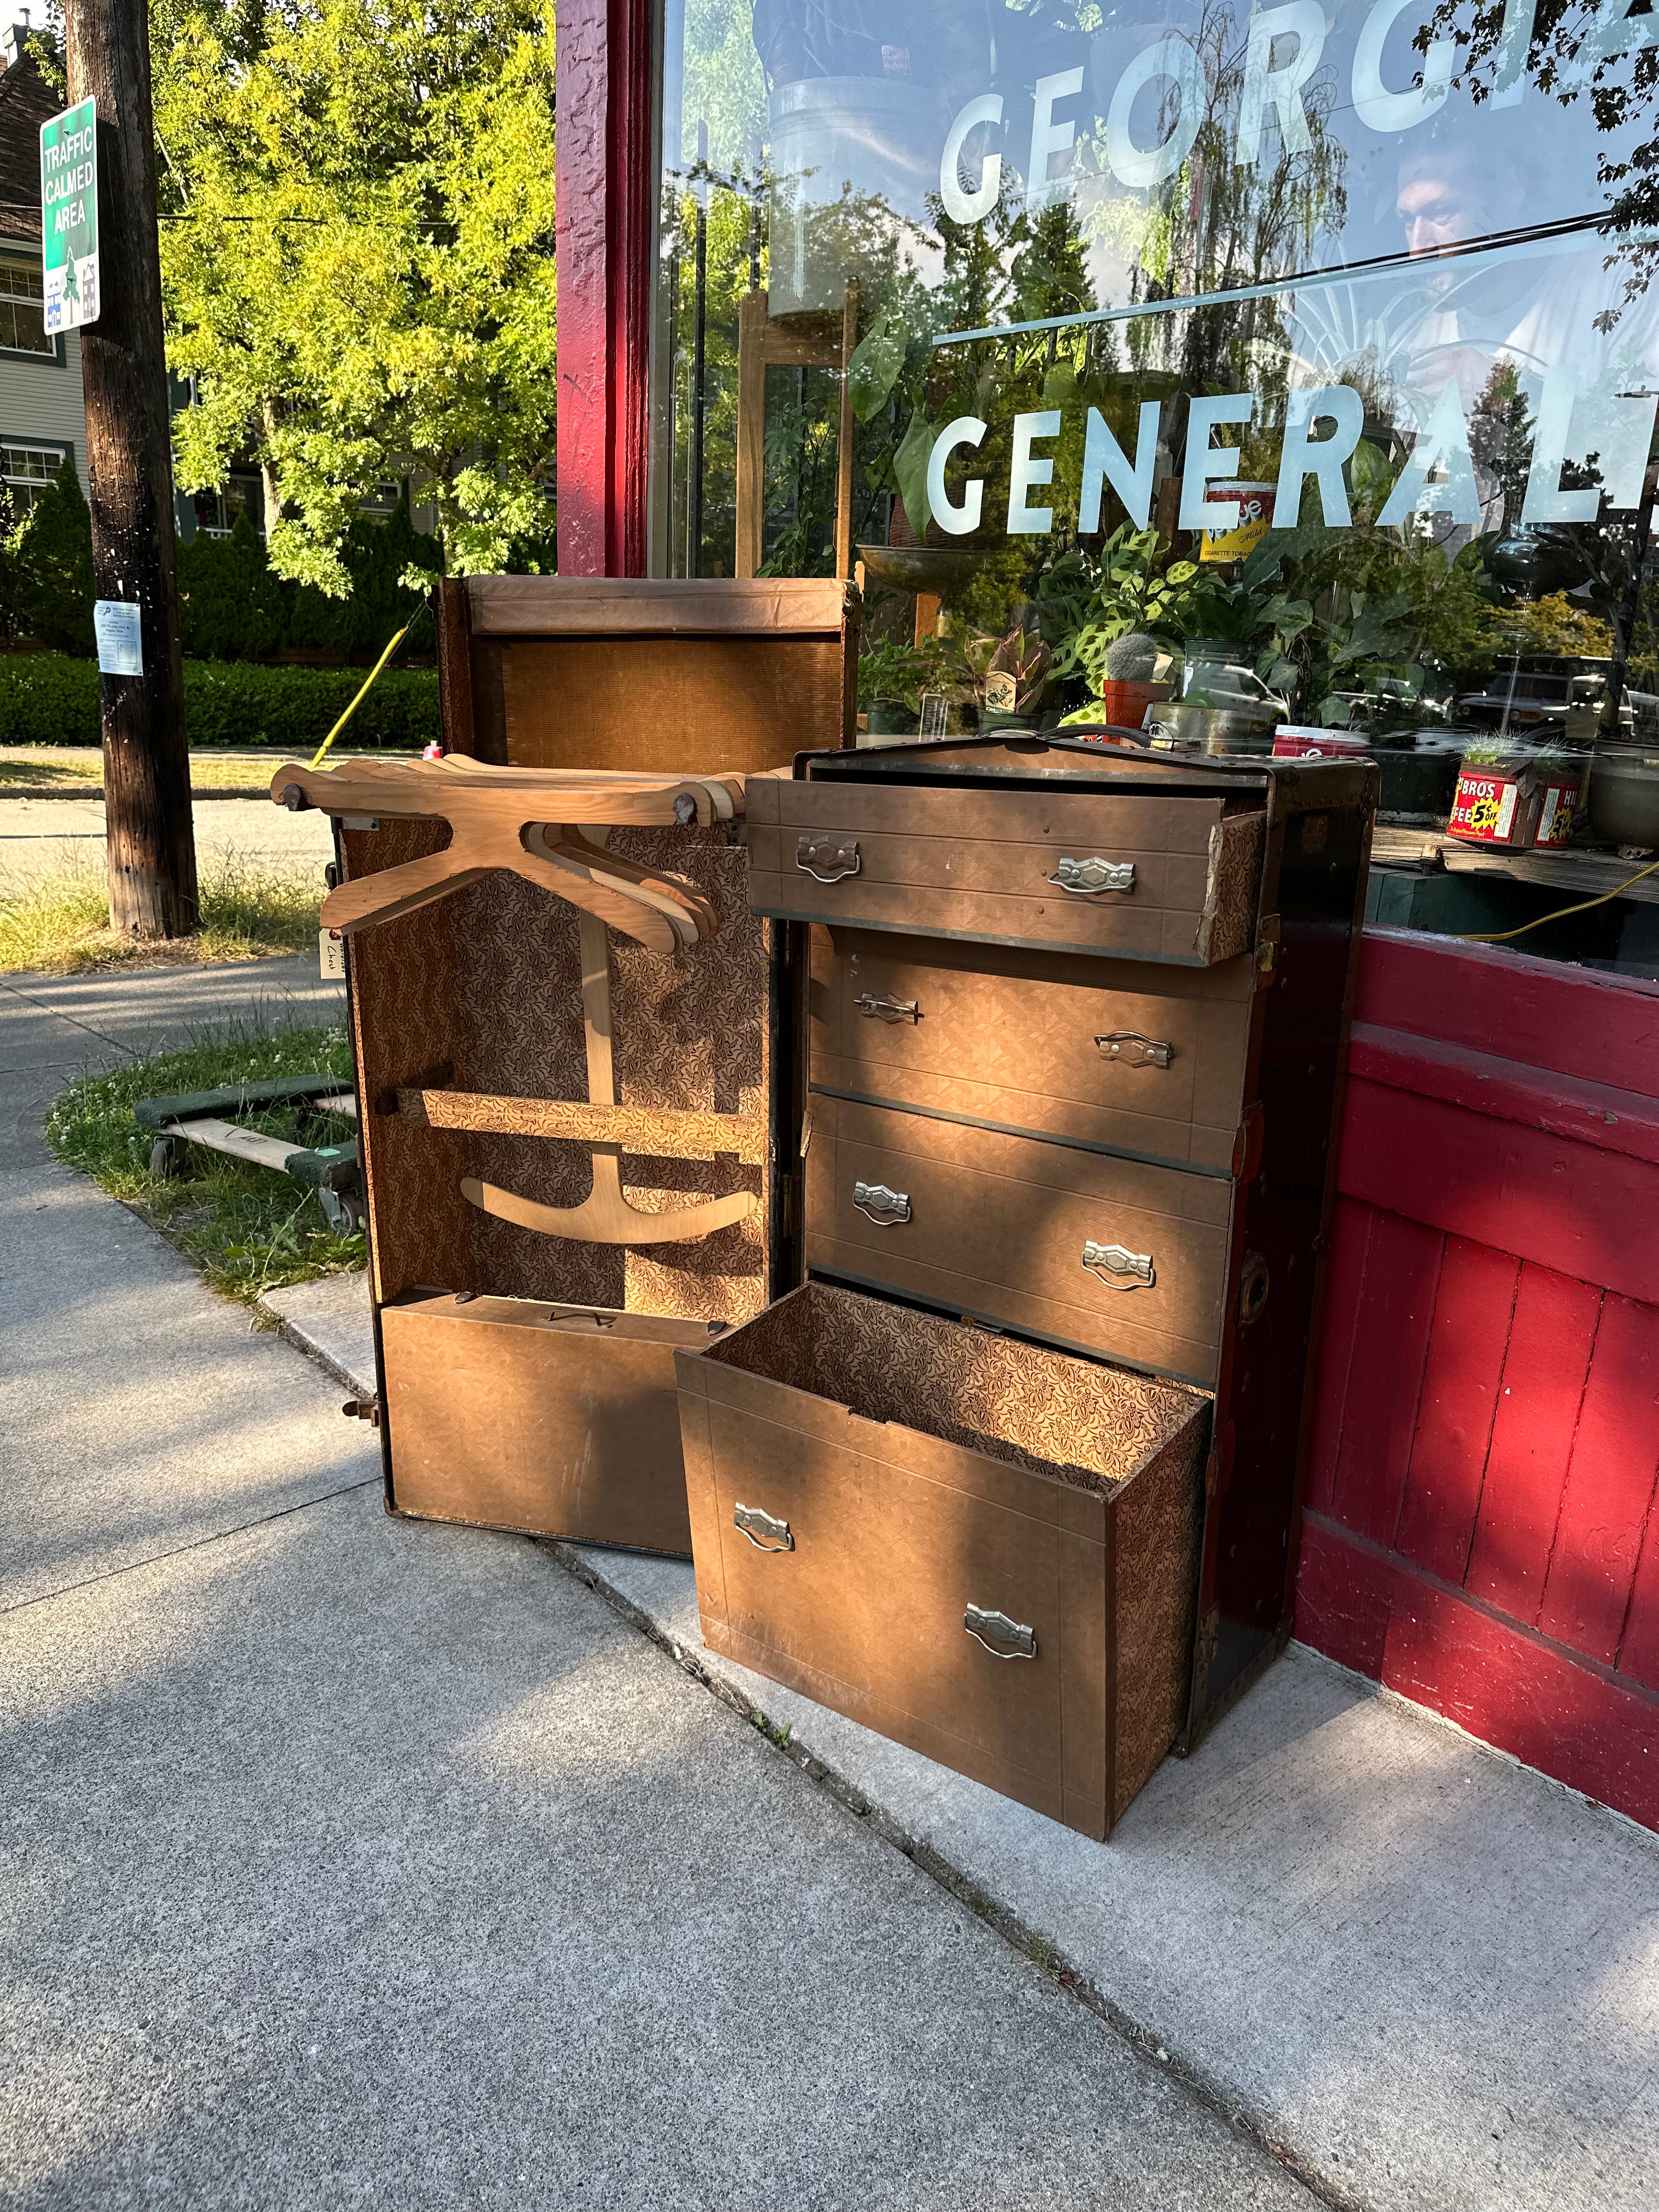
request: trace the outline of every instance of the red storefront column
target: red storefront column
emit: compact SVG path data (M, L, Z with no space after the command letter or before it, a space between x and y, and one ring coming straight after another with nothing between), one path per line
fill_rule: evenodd
M556 247L558 284L557 496L559 569L568 575L643 575L646 563L651 237L653 188L651 14L648 0L561 0L556 13Z
M1515 954L1388 931L1367 931L1359 972L1295 1622L1301 1638L1572 1786L1659 1828L1659 988Z

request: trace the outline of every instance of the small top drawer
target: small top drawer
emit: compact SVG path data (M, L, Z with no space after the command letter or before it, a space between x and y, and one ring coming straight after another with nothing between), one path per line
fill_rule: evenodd
M1173 797L1080 791L994 791L801 781L755 778L747 786L751 905L759 912L784 918L1121 955L1200 966L1233 957L1254 944L1264 821L1261 811L1230 811L1220 796Z

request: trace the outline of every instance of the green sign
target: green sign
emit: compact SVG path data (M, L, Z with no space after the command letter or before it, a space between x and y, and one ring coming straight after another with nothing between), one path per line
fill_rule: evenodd
M69 331L95 322L100 309L97 214L96 116L94 100L88 98L40 125L41 209L46 331L52 333Z

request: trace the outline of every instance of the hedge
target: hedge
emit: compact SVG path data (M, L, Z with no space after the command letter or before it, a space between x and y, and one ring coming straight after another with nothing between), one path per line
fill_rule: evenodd
M247 663L185 660L183 672L187 741L191 749L264 747L292 752L315 750L360 687L367 671ZM101 740L100 678L95 662L55 653L0 654L0 744L99 744ZM348 750L417 750L441 737L436 672L393 669L381 675L338 741Z

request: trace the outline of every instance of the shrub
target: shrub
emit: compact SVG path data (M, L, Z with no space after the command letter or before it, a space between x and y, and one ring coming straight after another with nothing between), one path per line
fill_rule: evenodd
M287 625L283 584L270 571L264 543L245 514L238 514L228 538L213 538L199 531L191 543L178 547L179 611L182 647L186 654L228 661L257 660L274 654L281 646Z
M184 665L186 737L191 748L266 747L296 754L314 750L361 686L366 672L188 659ZM100 678L94 662L56 653L0 655L0 744L98 744L101 739ZM344 752L423 747L441 736L437 682L434 672L392 669L382 675L352 719L338 744Z
M19 634L37 638L60 653L91 655L95 652L93 619L94 590L89 511L71 456L66 457L56 478L45 488L12 534L7 549L11 623Z

